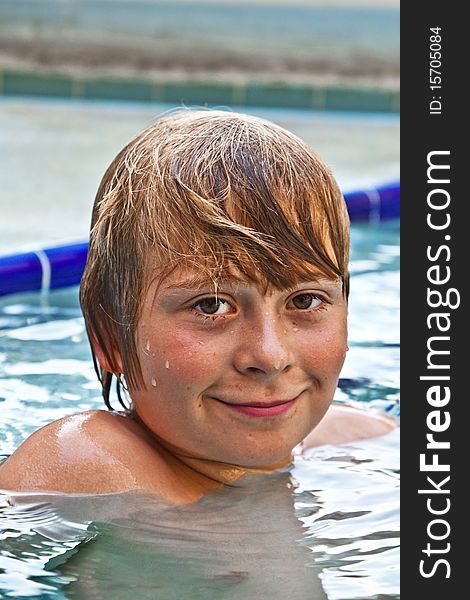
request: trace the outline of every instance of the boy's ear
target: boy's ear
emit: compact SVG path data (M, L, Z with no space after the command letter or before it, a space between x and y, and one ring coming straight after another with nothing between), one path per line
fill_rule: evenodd
M90 333L90 342L94 353L102 369L111 373L116 373L116 368L118 373L123 373L122 363L122 359L119 351L113 348L112 352L114 364L114 368L110 363L107 354L103 350L94 332Z

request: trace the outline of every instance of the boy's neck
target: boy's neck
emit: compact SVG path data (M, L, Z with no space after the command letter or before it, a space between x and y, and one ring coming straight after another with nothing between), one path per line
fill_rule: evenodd
M170 453L182 463L196 473L203 476L216 484L229 485L233 483L243 476L248 474L263 473L269 473L284 468L290 464L292 458L291 454L278 462L273 464L256 467L248 467L201 458L190 457L173 451L167 448Z

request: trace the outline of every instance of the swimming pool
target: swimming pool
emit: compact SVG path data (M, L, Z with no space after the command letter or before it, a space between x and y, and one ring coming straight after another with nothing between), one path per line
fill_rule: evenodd
M111 494L102 496L16 495L14 506L5 505L0 515L0 591L4 597L99 598L250 598L349 599L398 597L398 430L383 438L336 447L326 446L295 457L294 466L273 475L248 478L193 505L175 508L165 506L142 494ZM47 298L28 293L0 300L0 429L1 453L8 456L31 431L58 417L103 405L93 369L77 298L76 288L51 293ZM349 351L335 400L366 404L373 409L396 407L399 392L398 283L399 265L399 229L396 221L378 226L356 225L352 228L351 289ZM336 115L321 116L289 111L260 111L264 116L290 122L309 143L324 139L327 158L336 170L343 187L365 180L397 175L397 120ZM133 134L137 120L147 120L152 109L94 103L87 106L78 102L64 157L57 154L56 186L47 191L48 171L44 190L38 187L39 201L57 214L62 196L67 214L68 194L80 198L84 223L70 222L70 215L54 217L54 237L77 235L89 216L88 179L96 166L91 156L86 159L73 184L70 171L62 178L59 167L71 159L76 167L79 155L94 141L94 160L109 161L99 141L104 129L91 133L83 126L89 109L88 125L105 120L110 132L118 119L123 134L126 113ZM18 115L28 106L52 120L73 115L74 103L18 101L9 108ZM51 240L52 224L46 222L37 241L35 225L25 229L24 242ZM34 137L34 114L28 113L28 126L18 116L16 133L22 126L26 137ZM375 149L385 137L390 141L379 161ZM38 149L41 130L48 130L39 116L36 131ZM20 214L16 215L16 237L21 229ZM337 142L347 137L352 148ZM335 143L326 143L329 129ZM29 146L25 153L32 156L35 148ZM365 162L358 169L357 155ZM29 211L35 212L31 198Z

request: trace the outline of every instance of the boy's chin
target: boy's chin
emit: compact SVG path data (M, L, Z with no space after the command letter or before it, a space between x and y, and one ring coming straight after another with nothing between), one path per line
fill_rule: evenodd
M238 446L226 447L227 452L224 452L224 457L223 462L250 469L273 470L287 466L291 461L294 448L300 444L308 434L312 430L304 426L300 432L297 427L295 431L271 432L270 435L261 435L257 436L254 434L248 435L244 438L241 434Z

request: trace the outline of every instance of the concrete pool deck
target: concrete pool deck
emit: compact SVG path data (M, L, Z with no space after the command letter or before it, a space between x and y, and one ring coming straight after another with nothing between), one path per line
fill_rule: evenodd
M69 99L45 97L0 96L0 128L4 153L0 199L2 214L0 221L0 253L17 252L25 244L55 244L87 237L93 199L103 173L116 154L136 133L156 120L160 114L176 106L170 103ZM359 189L397 179L399 175L399 119L397 114L344 112L245 107L244 111L273 120L302 138L330 164L343 190Z

